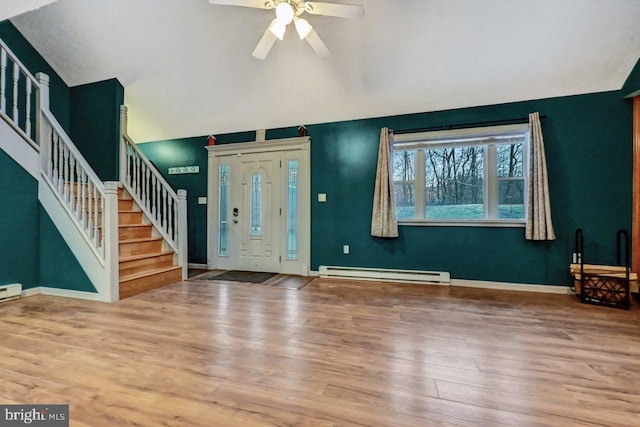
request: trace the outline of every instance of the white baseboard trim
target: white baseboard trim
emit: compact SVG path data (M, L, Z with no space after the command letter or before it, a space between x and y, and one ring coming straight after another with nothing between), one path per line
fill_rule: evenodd
M195 269L207 269L207 264L193 263L188 263L188 268Z
M40 286L24 290L22 293L22 297L27 297L42 294L40 295L45 295L62 297L79 299L97 301L104 301L98 293L64 289L47 287Z
M26 289L22 291L22 297L28 297L36 295L42 294L41 289L40 287L34 287L32 288Z
M567 286L528 284L518 283L498 282L477 280L457 279L453 279L453 277L447 285L452 286L502 290L545 293L566 295L567 294L573 295L575 293ZM319 271L309 271L309 276L314 277L319 277Z
M477 288L502 290L545 293L556 294L572 294L572 292L568 286L543 285L531 284L525 284L501 282L484 281L478 280L455 279L451 279L450 286L468 287Z

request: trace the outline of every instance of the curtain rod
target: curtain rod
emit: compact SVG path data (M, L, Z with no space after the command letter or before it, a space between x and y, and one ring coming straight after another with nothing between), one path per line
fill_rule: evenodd
M530 117L523 117L519 118L508 119L489 121L465 123L436 126L421 128L398 130L393 130L393 133L398 135L403 134L442 130L459 129L474 127L479 126L502 125L522 123L527 123ZM545 119L547 115L540 115L540 119Z

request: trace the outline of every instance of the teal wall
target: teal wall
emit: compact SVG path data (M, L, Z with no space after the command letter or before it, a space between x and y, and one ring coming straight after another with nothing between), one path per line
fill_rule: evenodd
M39 72L43 72L49 76L50 80L50 110L59 122L65 131L69 132L70 126L70 99L69 88L62 79L44 59L29 43L9 20L0 21L0 39L7 45L23 64L34 76Z
M0 222L0 285L12 283L21 283L25 289L39 285L39 228L37 188L37 181L2 150L0 150L0 218L3 218Z
M24 289L41 286L96 292L95 288L49 217L38 201L38 182L3 151L0 150L0 216L5 219L0 222L0 285L12 283L21 283Z
M118 180L120 132L120 106L124 104L124 89L117 79L110 79L104 81L72 87L70 91L71 108L70 109L71 139L102 181L111 181Z
M90 292L98 292L95 288L71 251L44 208L40 205L39 214L40 235L39 238L39 256L40 286Z
M311 268L316 271L320 265L357 266L450 271L453 278L524 283L564 285L570 283L567 268L571 258L575 228L580 227L585 231L586 259L591 262L610 263L615 261L615 234L619 228L630 230L632 197L631 190L632 165L631 156L632 109L621 91L607 92L479 107L352 121L307 125L311 142ZM387 240L370 237L370 223L380 127L387 126L396 130L464 124L526 117L535 110L547 116L542 122L546 148L553 218L557 239L553 242L532 242L524 240L524 228L454 227L422 227L400 226L400 239ZM192 198L206 193L206 136L166 141L157 141L139 145L144 153L158 165L167 179L176 188L185 186ZM192 205L193 199L190 205L190 262L206 263L206 208ZM177 159L201 166L201 174L194 176L166 176L166 167L183 165ZM255 140L255 132L243 132L238 134L216 135L220 144ZM296 126L267 131L267 139L297 136ZM317 203L317 193L327 193L327 203ZM343 244L350 244L350 255L341 254Z

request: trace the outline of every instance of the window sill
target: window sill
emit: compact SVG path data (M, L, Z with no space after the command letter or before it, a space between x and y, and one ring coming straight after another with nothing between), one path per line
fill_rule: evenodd
M516 228L525 228L526 224L526 220L431 220L409 219L405 219L403 220L398 220L398 225L403 226L436 226L440 227L444 226L455 227L493 227Z

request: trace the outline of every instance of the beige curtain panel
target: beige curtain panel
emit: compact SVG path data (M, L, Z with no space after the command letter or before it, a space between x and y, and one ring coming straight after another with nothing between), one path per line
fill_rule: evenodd
M530 133L529 180L528 197L528 213L526 225L526 240L556 240L551 218L551 211L545 152L539 113L536 112L529 115Z
M371 235L376 237L395 238L399 236L395 211L395 205L393 191L392 164L391 147L393 140L393 133L386 127L381 130L374 194L373 209L371 227Z

